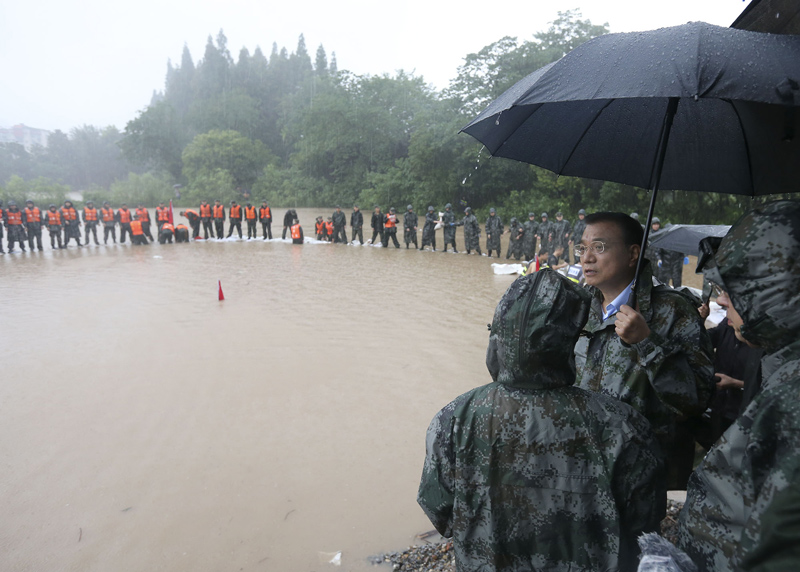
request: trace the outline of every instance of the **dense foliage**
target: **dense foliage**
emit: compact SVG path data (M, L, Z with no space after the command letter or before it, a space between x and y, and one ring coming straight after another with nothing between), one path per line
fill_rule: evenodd
M466 57L448 88L438 93L420 77L400 71L393 76L361 76L339 70L336 59L319 46L312 61L302 35L293 54L273 44L269 58L258 48L251 54L245 47L233 59L222 31L214 38L209 37L202 58L195 62L186 46L179 64L168 63L164 92L154 92L151 104L130 121L122 134L112 127L101 130L86 125L69 133L53 132L48 147L27 151L18 144L0 144L0 193L4 198L34 196L56 200L70 190L82 190L87 198L150 204L179 195L186 204L217 198L228 200L250 193L256 199L266 198L277 206L380 205L385 208L414 204L420 213L430 204L441 209L446 202L475 208L481 217L494 205L504 218L562 209L570 219L579 208L645 212L648 192L615 184L555 175L543 169L503 159L491 159L473 139L458 130L502 92L535 69L556 60L588 39L608 32L607 25L594 25L575 12L564 12L545 30L524 41L508 36ZM731 222L749 203L746 199L724 195L676 192L663 194L658 206L659 215L674 222Z

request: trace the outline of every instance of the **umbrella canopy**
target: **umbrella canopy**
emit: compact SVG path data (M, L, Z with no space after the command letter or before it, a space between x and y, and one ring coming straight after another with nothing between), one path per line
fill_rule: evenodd
M800 37L759 33L714 26L702 22L644 32L611 34L590 40L554 63L532 73L505 92L463 130L482 142L493 155L540 165L557 173L623 183L653 190L634 286L634 296L645 251L658 189L720 192L747 195L795 192L800 178L800 53Z
M669 250L699 257L701 253L699 244L701 240L707 237L724 237L731 225L693 225L675 224L650 234L650 247Z
M800 113L794 113L800 101L800 37L765 34L695 23L655 31L603 35L583 44L558 61L536 71L514 85L462 130L482 142L493 155L532 163L562 174L612 181L642 187L694 191L706 191L753 195L796 191L800 173ZM670 100L678 99L660 180L655 173L659 145Z

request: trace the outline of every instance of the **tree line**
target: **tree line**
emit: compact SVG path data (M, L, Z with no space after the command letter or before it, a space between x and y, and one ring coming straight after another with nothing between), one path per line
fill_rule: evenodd
M425 209L429 205L471 206L480 217L493 205L503 216L527 217L527 213L561 210L573 217L578 209L645 212L648 192L618 184L571 177L559 177L544 169L508 160L490 158L477 141L459 131L494 98L535 69L555 61L585 41L608 32L608 24L596 25L569 10L527 41L507 36L466 57L447 89L436 91L419 76L400 71L392 75L358 75L339 69L334 52L330 58L321 44L311 59L302 34L293 53L273 43L270 55L242 48L234 60L223 32L208 38L202 57L196 63L186 45L179 63L168 62L164 89L153 93L150 104L120 131L115 128L78 127L69 133L53 132L46 147L27 151L18 144L0 144L0 196L22 200L30 196L59 203L69 190L82 190L86 199L153 206L159 201L180 197L178 204L196 204L201 200L254 198L289 207L351 205ZM748 199L710 193L675 192L660 193L658 212L662 219L686 223L730 222L750 204Z

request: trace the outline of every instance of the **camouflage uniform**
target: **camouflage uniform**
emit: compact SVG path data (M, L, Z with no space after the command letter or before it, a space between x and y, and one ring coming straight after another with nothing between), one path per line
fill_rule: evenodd
M442 216L442 220L444 240L444 250L446 253L448 245L452 245L454 252L457 252L456 247L456 233L455 214L451 211L452 206L448 203L445 208L445 211Z
M417 239L418 216L411 209L407 207L407 210L404 216L404 239L407 249L412 242L416 248L418 248Z
M538 236L540 239L540 249L546 249L551 255L553 252L553 242L550 238L552 234L552 224L547 217L547 213L542 213L542 218L548 219L540 222L538 232Z
M585 230L586 226L586 222L582 219L578 219L574 224L570 238L574 245L579 245L582 239L582 236Z
M564 249L564 251L561 258L569 262L569 239L568 235L571 233L572 227L569 221L563 218L560 221L557 219L551 223L551 231L553 235L553 244L552 248L555 249L560 247ZM560 213L557 213L556 216L557 218Z
M686 418L700 416L705 410L713 390L713 351L709 337L693 301L686 295L662 285L653 287L650 265L647 261L641 274L638 301L639 309L652 332L646 339L630 346L624 345L615 331L616 314L602 322L601 293L595 287L592 308L586 329L593 334L591 339L581 338L575 349L580 387L609 395L631 405L648 419L666 456L667 483L670 490L684 488L692 467L694 456L694 440L688 429Z
M509 241L506 259L510 259L513 255L518 261L522 257L523 251L522 245L524 228L517 222L516 218L512 218L510 222L509 231Z
M493 250L497 252L497 256L500 257L501 245L501 240L500 238L504 230L504 227L501 218L495 214L490 214L486 221L485 228L487 235L486 247L488 252L488 256L491 257Z
M536 236L538 232L539 225L535 218L531 221L532 212L529 216L529 220L523 224L525 232L523 236L523 244L522 242L523 253L525 260L533 260L537 254L536 249L536 244L537 240Z
M438 219L437 215L433 209L433 207L429 207L425 219L425 223L423 227L422 242L420 249L422 249L427 245L431 245L432 250L436 250L435 230L436 222Z
M435 416L427 432L427 453L417 500L440 533L453 538L458 572L555 570L590 571L635 570L637 554L636 537L643 532L656 530L666 508L662 466L657 445L645 419L627 405L606 396L576 388L573 347L586 319L590 302L588 294L553 271L544 270L514 281L495 311L486 362L494 382L459 396Z
M781 511L774 506L782 492L789 489L800 473L800 315L797 304L800 293L800 201L779 201L765 205L745 215L731 228L711 261L703 269L705 277L723 288L742 319L741 335L748 341L764 349L762 388L742 414L708 453L690 479L686 503L679 520L679 544L694 560L701 570L735 570L762 542L774 542L762 536L769 531L765 516ZM784 541L797 547L797 537L786 537L790 529L783 529ZM798 569L797 560L783 570ZM783 519L798 521L795 514Z
M465 248L468 255L474 249L479 255L481 254L480 239L480 226L478 220L472 212L471 208L467 207L464 219L458 224L464 227L464 234Z
M683 265L685 254L669 250L663 249L659 249L656 254L661 261L660 273L656 276L661 282L667 285L672 281L672 287L677 288L682 287L682 279Z

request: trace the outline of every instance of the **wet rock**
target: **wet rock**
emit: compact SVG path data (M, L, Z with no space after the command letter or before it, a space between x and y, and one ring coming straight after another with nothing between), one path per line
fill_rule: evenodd
M386 563L392 565L392 570L400 572L455 572L455 563L452 542L447 542L430 544L419 546L412 546L401 552L394 552L370 558L370 562L374 564Z

